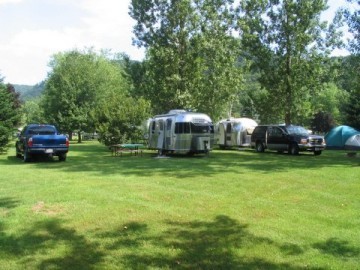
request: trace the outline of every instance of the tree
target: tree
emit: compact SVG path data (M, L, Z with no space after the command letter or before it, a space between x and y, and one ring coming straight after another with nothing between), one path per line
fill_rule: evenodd
M326 60L332 48L342 45L339 40L340 34L335 27L340 24L339 15L329 27L320 21L320 14L327 8L325 0L305 0L301 1L289 0L269 0L265 1L253 0L245 0L240 2L238 26L241 34L246 56L252 61L253 67L260 75L259 81L261 85L268 93L264 95L264 110L276 117L282 116L286 124L290 124L294 121L298 121L306 115L309 116L311 111L311 98L321 89L328 78L328 73Z
M352 54L350 60L352 64L350 68L345 72L352 74L351 81L352 81L349 100L345 108L346 119L346 123L351 126L360 130L360 102L359 104L360 96L360 1L348 0L348 2L354 3L355 10L352 12L348 10L344 12L349 27L349 31L353 34L353 38L349 44L349 48Z
M126 80L123 79L119 67L111 63L102 56L97 54L90 50L82 52L75 50L55 55L50 65L52 70L46 83L43 102L44 111L48 121L57 125L60 130L65 131L71 136L74 131L80 134L84 131L95 131L94 120L92 117L98 101L108 89L118 88L121 95L128 86ZM78 140L81 142L81 135Z
M141 131L141 125L143 121L149 117L150 108L149 103L142 98L137 98L135 99L129 96L121 96L114 92L108 92L105 100L104 98L97 108L95 112L97 116L96 124L97 130L100 136L99 140L107 146L122 143L131 143L143 141L143 135Z
M42 103L41 98L34 98L24 102L22 106L23 122L28 124L31 123L42 123L46 122L45 117L41 103Z
M145 63L146 77L146 88L145 95L152 103L155 113L159 113L176 108L188 108L200 110L211 115L216 118L226 110L233 98L240 90L239 86L241 81L241 70L237 63L240 47L237 39L233 37L232 32L233 25L232 0L219 1L215 0L146 1L140 0L131 0L130 16L137 21L134 31L136 37L135 42L138 46L146 48L147 55Z
M13 86L9 84L7 85L3 84L3 80L0 76L0 152L3 152L7 145L12 132L20 123L21 118L20 107L19 94L15 92L15 90Z
M311 129L313 132L322 133L326 133L330 131L335 125L335 122L331 114L326 112L320 111L314 115L314 116L310 124Z
M77 51L73 51L62 53L55 55L51 64L53 69L46 83L46 87L42 103L44 108L45 115L51 123L55 123L61 130L66 131L71 136L72 132L79 132L79 142L81 142L81 132L91 132L98 131L100 138L105 138L110 137L118 141L122 138L122 134L126 134L127 138L133 137L129 130L121 130L121 133L114 133L115 127L112 125L121 122L123 126L128 126L140 124L140 120L136 118L136 122L130 117L128 112L139 111L146 110L136 105L141 104L141 98L138 102L130 96L129 92L131 86L128 80L128 76L119 63L118 58L114 59L108 59L109 55L103 54L97 54L90 50L83 52ZM114 124L114 117L117 117L120 110L124 115ZM101 141L106 142L106 138Z
M354 5L354 11L349 10L345 10L345 17L349 27L349 32L353 34L353 38L350 42L349 47L353 54L359 54L360 52L360 1L358 0L347 0L347 2L355 4Z

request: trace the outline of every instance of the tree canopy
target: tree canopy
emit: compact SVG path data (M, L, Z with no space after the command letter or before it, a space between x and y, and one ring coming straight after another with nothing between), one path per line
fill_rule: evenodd
M72 132L76 132L80 133L84 131L91 132L100 131L103 136L117 137L111 131L104 129L104 119L107 124L111 122L110 115L105 116L107 111L112 112L115 110L127 111L133 109L126 106L131 106L128 101L130 99L129 92L130 86L122 68L116 61L111 61L102 54L97 54L93 51L89 50L83 52L75 50L55 55L51 63L52 70L47 81L42 105L43 104L45 115L50 122L56 124L62 131L66 131L71 136ZM129 125L136 125L142 120L127 118L128 119L121 118ZM137 122L129 124L132 120ZM142 107L141 110L147 110ZM81 135L79 139L81 142Z
M21 118L20 107L19 94L15 91L14 87L10 84L5 85L2 78L0 76L0 152L4 151L9 141L11 135L15 128L19 126Z
M350 69L347 69L346 72L350 78L350 83L346 83L349 88L350 93L349 100L345 108L346 120L347 124L351 126L360 130L360 70L360 1L348 0L354 4L355 10L353 11L347 10L345 13L346 19L349 27L349 31L352 33L353 37L349 44L349 48L352 54L349 59L350 65L349 64Z
M223 112L227 110L232 99L241 89L241 81L242 75L241 68L238 64L238 59L240 46L238 40L232 34L234 25L233 0L201 0L156 1L131 0L130 14L137 22L134 28L135 38L135 44L147 48L147 55L145 63L146 75L146 88L145 95L152 103L155 113L161 113L170 109L179 108L195 109L210 114L215 118L219 117Z
M245 0L240 2L239 18L238 22L246 57L252 61L254 70L259 72L259 81L262 87L268 92L263 96L266 110L269 114L281 116L285 124L290 124L301 115L309 114L309 101L322 87L327 78L329 70L325 70L327 57L333 48L340 45L340 34L336 29L336 24L340 23L339 17L335 18L334 23L329 25L320 21L320 14L327 9L326 0L306 0L302 1L288 0L281 1L277 0L260 1L256 0Z

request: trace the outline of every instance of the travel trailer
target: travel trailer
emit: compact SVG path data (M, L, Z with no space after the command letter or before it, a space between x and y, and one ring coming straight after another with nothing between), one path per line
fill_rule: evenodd
M249 147L251 142L251 136L252 132L257 125L257 124L254 120L247 118L230 118L228 119L224 119L218 122L215 126L215 143L218 144L221 149L229 148L234 147Z
M213 144L214 138L214 132L212 120L208 115L202 113L198 113L181 110L172 110L165 114L156 116L148 120L148 139L149 149L158 150L160 156L169 153L194 154L209 153Z

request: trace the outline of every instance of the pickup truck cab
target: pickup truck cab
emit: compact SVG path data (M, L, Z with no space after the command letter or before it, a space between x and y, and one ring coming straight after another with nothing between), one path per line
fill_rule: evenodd
M282 152L286 151L290 154L295 155L299 154L300 151L309 151L314 153L314 155L320 155L325 148L325 140L323 136L309 134L309 133L304 127L291 125L287 126L283 125L260 125L255 128L252 134L251 139L251 147L255 149L258 152L263 152L267 149Z
M46 124L42 125L38 124L30 124L25 127L19 135L15 145L16 149L16 157L23 157L23 160L26 162L30 161L32 157L37 155L58 156L59 161L65 161L66 159L69 148L69 142L68 138L64 135L60 135L57 130L55 126Z

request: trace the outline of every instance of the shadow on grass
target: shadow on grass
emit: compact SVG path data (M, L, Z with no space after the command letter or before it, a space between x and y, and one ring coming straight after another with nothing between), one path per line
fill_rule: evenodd
M232 172L240 175L246 173L250 170L265 174L277 172L286 172L295 169L316 169L341 166L346 167L352 167L359 166L359 158L347 158L345 152L329 151L324 151L321 156L315 156L310 153L302 153L297 156L291 156L287 154L279 154L275 152L256 153L252 150L234 151L223 151L215 150L211 152L209 156L198 155L194 157L180 156L173 156L169 158L161 159L156 158L155 152L146 151L142 156L136 156L128 154L121 157L115 157L111 156L111 152L103 145L91 143L93 144L76 144L71 147L66 162L58 162L57 158L43 160L30 163L34 167L45 169L56 169L65 170L71 172L81 172L85 171L97 174L109 174L134 175L146 177L159 174L180 178L191 178L197 176L210 177L215 174L225 172ZM9 165L18 165L23 161L9 156L7 160L1 159L0 164Z
M36 222L29 228L14 235L7 235L4 226L0 223L0 253L9 258L13 257L17 264L26 267L41 269L99 269L103 267L107 269L114 267L118 269L215 269L267 269L274 270L287 269L291 270L312 269L326 269L319 267L312 267L309 261L299 265L292 262L287 262L287 256L297 256L304 252L301 247L293 244L283 244L275 242L271 239L257 236L251 233L247 225L240 223L236 220L224 215L220 215L209 221L165 221L161 226L162 231L154 232L146 223L136 222L125 223L114 231L100 232L90 239L80 234L65 224L65 220L53 219ZM357 258L360 252L339 239L330 239L324 243L316 243L313 247L333 256L343 256ZM277 249L284 259L282 263L269 259L269 255L261 256L264 249L275 254Z
M10 197L3 197L5 198L0 198L0 208L10 209L13 208L17 207L20 201L14 198Z
M256 236L248 232L248 227L227 216L222 215L217 217L211 222L202 221L180 222L167 221L165 225L167 229L158 236L151 236L147 228L146 224L138 223L131 223L122 225L117 231L98 235L102 239L111 243L106 247L111 250L127 250L126 254L120 259L125 269L146 269L150 267L156 269L273 269L322 269L320 268L311 268L311 266L297 266L285 263L276 263L260 257L260 253L246 256L241 255L241 250L249 248L256 245L265 246L269 249L279 248L279 246L270 239ZM301 249L293 245L293 249ZM153 249L153 253L148 251Z
M97 263L101 262L104 255L98 248L97 245L92 243L72 229L68 228L63 225L64 221L57 219L36 222L31 228L27 229L21 233L14 235L6 235L4 225L0 225L0 252L8 257L12 256L16 258L21 258L21 263L25 268L52 269L94 269ZM48 255L49 259L40 260L39 254Z
M343 241L337 238L331 238L327 240L327 241L314 244L313 247L321 251L322 253L327 254L338 257L359 257L360 253L360 249L356 247L350 246L348 242L347 241Z

